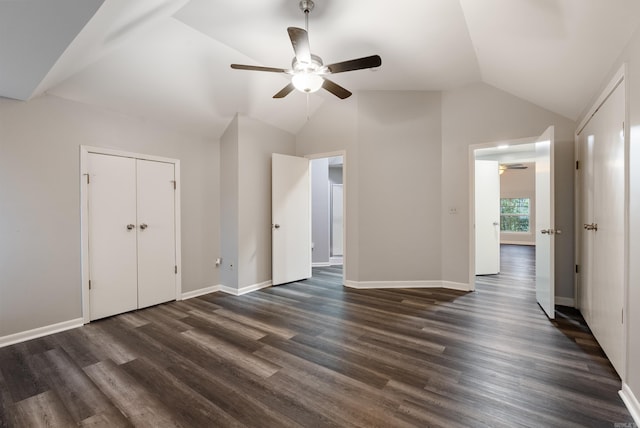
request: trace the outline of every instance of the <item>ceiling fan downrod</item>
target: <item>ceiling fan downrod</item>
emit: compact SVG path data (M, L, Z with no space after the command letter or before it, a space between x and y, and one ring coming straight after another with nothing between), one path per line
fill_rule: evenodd
M301 10L305 15L305 29L308 33L308 26L309 14L313 9L315 5L315 3L311 0L301 0L299 4L299 6Z

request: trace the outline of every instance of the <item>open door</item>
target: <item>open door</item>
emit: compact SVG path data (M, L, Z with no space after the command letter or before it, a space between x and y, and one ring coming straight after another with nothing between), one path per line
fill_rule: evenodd
M535 176L536 188L536 300L550 319L555 319L555 292L554 269L555 222L554 217L554 165L553 158L554 136L554 127L550 126L536 141L536 172Z
M483 275L498 274L500 269L500 184L499 165L498 161L488 160L475 160L475 204L476 264L476 275Z
M272 284L277 285L312 277L311 268L311 210L309 160L305 158L276 154L272 154Z

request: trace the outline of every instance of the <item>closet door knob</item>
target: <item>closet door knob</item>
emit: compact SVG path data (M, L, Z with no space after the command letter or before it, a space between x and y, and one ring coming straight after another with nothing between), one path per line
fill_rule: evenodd
M133 224L128 224L126 227L129 231L135 228L135 225Z
M140 229L143 230L145 230L148 226L147 224L143 223L140 225Z

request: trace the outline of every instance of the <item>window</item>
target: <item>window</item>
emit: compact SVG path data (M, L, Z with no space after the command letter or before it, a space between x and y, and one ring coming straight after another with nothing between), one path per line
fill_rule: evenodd
M500 204L500 230L506 232L529 232L530 228L530 198L502 198Z

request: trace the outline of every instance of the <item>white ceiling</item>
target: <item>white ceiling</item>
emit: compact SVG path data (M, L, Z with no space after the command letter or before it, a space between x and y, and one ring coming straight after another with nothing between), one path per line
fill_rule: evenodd
M217 138L237 111L294 133L298 131L319 106L342 101L323 91L309 97L296 91L280 101L270 98L289 82L286 75L230 70L230 62L289 68L293 52L285 29L289 26L305 27L297 0L0 0L0 96L25 100L47 93L170 125L182 131ZM383 67L335 75L332 79L353 92L360 90L447 90L480 80L574 120L577 118L640 23L640 2L634 0L397 0L393 2L356 0L318 0L309 20L311 51L321 56L326 64L374 54L382 56Z

